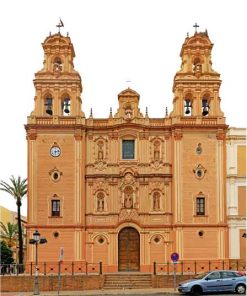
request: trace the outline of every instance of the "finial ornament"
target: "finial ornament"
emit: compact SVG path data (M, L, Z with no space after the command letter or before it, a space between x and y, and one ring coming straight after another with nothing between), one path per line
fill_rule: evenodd
M61 26L62 27L64 27L64 23L62 22L61 17L58 25L55 26L58 27L58 31L59 29L58 33L60 33Z
M112 107L110 107L110 113L109 117L112 118Z
M90 118L94 117L93 116L93 112L91 107L90 109Z
M196 22L193 26L195 29L195 33L197 33L197 28L199 28L199 26Z
M148 115L148 107L146 107L145 116L147 119Z
M166 105L165 112L165 117L169 116L168 115L168 109Z

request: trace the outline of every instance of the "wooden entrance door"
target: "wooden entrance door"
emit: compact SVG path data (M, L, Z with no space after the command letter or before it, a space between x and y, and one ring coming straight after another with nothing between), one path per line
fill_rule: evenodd
M139 271L140 269L140 239L138 231L136 229L129 227L128 227L121 230L118 237L118 267L119 271Z

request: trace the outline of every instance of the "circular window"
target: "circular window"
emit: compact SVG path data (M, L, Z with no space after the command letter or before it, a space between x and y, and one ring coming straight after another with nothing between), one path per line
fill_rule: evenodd
M199 179L203 179L205 175L206 171L206 169L200 165L199 164L197 168L193 170L194 173L196 178Z
M52 181L57 182L60 180L62 173L56 169L55 169L49 173L51 177Z
M154 239L155 244L156 243L159 243L160 241L160 237L156 236Z
M54 238L58 238L59 236L59 232L55 231L53 234Z
M198 234L201 238L204 234L204 231L200 230L198 233Z
M98 240L99 245L100 244L103 244L104 242L104 240L101 236Z
M199 171L198 169L196 173L198 178L201 178L203 174L202 170L199 169Z
M59 177L59 174L56 172L53 173L53 177L56 181Z

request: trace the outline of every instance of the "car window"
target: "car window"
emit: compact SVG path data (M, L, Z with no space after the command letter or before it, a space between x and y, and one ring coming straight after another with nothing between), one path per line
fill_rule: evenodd
M194 279L200 279L204 278L207 274L209 274L207 271L206 273L202 273L195 276L194 275Z
M220 277L220 273L218 272L214 272L210 273L207 277L207 280L212 280L221 278Z
M224 272L220 272L221 276L221 278L231 278L236 277L236 273L229 271L222 271Z

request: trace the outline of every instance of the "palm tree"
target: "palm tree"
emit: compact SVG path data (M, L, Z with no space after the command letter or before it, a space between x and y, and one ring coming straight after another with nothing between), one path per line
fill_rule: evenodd
M17 179L12 175L10 178L10 185L6 182L2 181L0 181L0 190L2 190L8 193L15 198L17 207L17 218L18 230L19 250L19 257L18 255L19 260L19 264L23 264L23 239L22 234L21 215L21 211L22 199L27 193L27 179L22 180L20 176L19 175Z
M6 242L8 246L8 247L12 248L15 244L17 240L18 234L18 226L17 224L13 224L9 222L7 222L7 225L4 225L3 222L0 222L1 232L0 230L1 239L4 239Z

